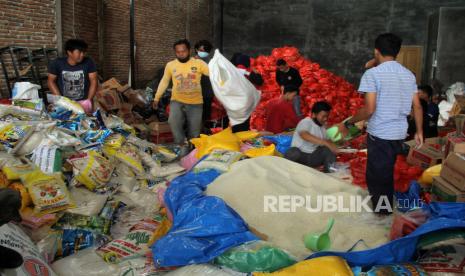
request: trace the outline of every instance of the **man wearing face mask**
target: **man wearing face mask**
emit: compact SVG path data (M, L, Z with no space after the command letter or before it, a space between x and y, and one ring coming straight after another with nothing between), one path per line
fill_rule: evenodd
M202 124L204 128L203 132L208 134L211 133L207 130L212 126L208 126L208 123L211 119L212 102L214 97L214 94L209 77L203 75L201 79L201 83L203 102L203 109ZM212 44L206 40L200 40L195 44L194 48L196 52L195 58L202 60L208 64L211 59L211 52L213 48Z
M200 59L190 58L190 44L187 38L174 43L173 48L175 51L176 59L167 63L162 80L160 82L156 93L154 97L153 108L157 110L159 100L165 92L171 80L173 84L170 106L170 112L168 121L176 143L182 145L186 143L186 135L184 131L184 123L187 119L188 133L188 140L198 137L200 133L202 120L203 100L202 96L201 79L202 75L208 76L209 72L207 64ZM185 146L181 155L188 153L189 148Z

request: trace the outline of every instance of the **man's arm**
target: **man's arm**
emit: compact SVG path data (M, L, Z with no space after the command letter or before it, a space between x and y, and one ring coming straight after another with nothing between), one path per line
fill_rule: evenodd
M325 140L317 137L311 134L310 132L306 131L300 131L299 134L302 139L306 141L316 145L325 146L329 148L333 153L337 154L339 150L338 149L336 145L328 140Z
M53 95L57 95L59 96L61 95L58 87L56 83L57 77L56 75L49 73L47 82L49 90L50 90Z
M415 93L413 97L413 110L416 127L416 132L415 136L416 146L421 147L423 143L423 112L418 93Z
M372 92L368 93L365 93L365 106L358 111L349 121L349 123L354 124L360 121L368 120L376 110L376 93Z
M89 80L90 82L88 95L87 99L92 101L97 91L98 83L97 73L95 72L88 74Z
M296 74L295 78L296 76L296 80L295 80L297 88L300 88L301 84L302 86L303 81L300 75L300 73L296 68L295 70Z
M157 109L160 98L162 97L166 90L169 85L171 77L171 70L170 70L168 65L166 65L164 72L163 78L161 80L158 86L157 91L155 94L153 102L153 108L156 109Z

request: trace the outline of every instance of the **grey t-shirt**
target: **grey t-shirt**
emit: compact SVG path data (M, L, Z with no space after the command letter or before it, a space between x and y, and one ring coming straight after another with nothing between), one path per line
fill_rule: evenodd
M294 133L292 141L291 147L295 147L299 148L302 152L309 153L313 153L319 145L313 144L301 138L299 133L302 131L307 131L312 135L317 137L321 139L327 139L326 133L326 129L322 126L318 126L311 118L305 118L299 122Z

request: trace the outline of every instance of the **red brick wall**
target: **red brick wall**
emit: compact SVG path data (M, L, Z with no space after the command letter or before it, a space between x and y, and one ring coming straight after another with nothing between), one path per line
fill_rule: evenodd
M213 36L212 20L213 0L135 0L136 14L136 71L138 86L144 86L148 80L152 79L157 69L161 67L168 61L174 58L172 47L173 42L186 36L186 24L188 9L186 4L190 5L190 20L188 36L193 45L197 40L204 39L212 40ZM57 47L55 20L55 0L0 0L0 46L16 44L33 48L38 48L43 46L52 47ZM128 82L129 66L129 0L106 0L104 10L104 32L105 78L115 77L124 82ZM62 21L63 43L68 39L75 37L83 39L90 45L88 53L98 65L99 52L98 47L97 0L74 0L74 25L73 21L73 0L62 0ZM0 92L6 91L6 87L1 76Z
M191 1L169 0L136 0L135 4L136 12L135 30L136 34L136 72L137 86L142 86L155 75L156 70L161 67L168 61L175 57L171 46L175 41L186 37L186 24L188 8L186 2L191 5L191 14L189 38L193 44L200 39L207 39L211 41L213 37L212 16L213 0L195 0ZM105 57L107 77L113 76L123 81L127 81L129 72L129 0L115 0L107 2L105 9Z
M67 0L62 0L62 21L63 43L72 38L77 38L85 40L89 46L87 54L97 63L98 61L98 43L97 20L97 0ZM74 25L73 22L73 1L74 1Z
M25 46L34 49L44 47L56 47L55 11L55 0L0 0L0 48L9 45ZM4 81L3 72L0 75L0 91L1 95L6 95L7 89Z

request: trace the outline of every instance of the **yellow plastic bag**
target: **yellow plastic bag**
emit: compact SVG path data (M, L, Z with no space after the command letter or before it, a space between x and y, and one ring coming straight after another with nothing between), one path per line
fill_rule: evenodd
M75 207L72 201L68 190L60 172L52 175L47 175L38 170L20 177L26 187L35 207L34 211L35 213L44 214L56 212Z
M158 227L153 233L148 243L149 248L150 247L158 240L162 237L167 234L170 229L172 225L172 223L169 219L165 217L161 222L161 223Z
M89 151L87 154L81 157L70 159L69 161L78 172L75 176L75 178L78 182L82 184L88 189L92 191L98 188L105 186L109 181L111 177L112 173L114 169L114 165L108 160L95 151Z
M421 176L418 181L421 185L426 186L431 186L433 181L433 177L441 176L440 175L440 173L442 168L442 164L438 164L438 165L433 166L425 170Z
M145 171L140 157L137 152L138 150L136 147L128 144L126 144L119 151L118 150L114 156L117 159L131 168L138 175L143 174Z
M324 256L326 257L321 257L303 261L291 266L272 273L263 273L259 272L253 273L253 276L263 276L267 275L278 276L305 276L309 275L328 276L354 276L350 268L344 259L336 256Z
M210 136L202 135L198 138L191 139L191 143L196 147L198 151L197 150L196 158L200 159L207 154L209 154L212 150L217 149L221 149L233 151L240 151L240 141L238 137L234 134L232 132L231 128L228 128L216 134Z
M123 145L125 141L125 137L120 134L113 134L107 138L104 143L103 150L104 152L109 154L112 155L116 154L116 153Z
M8 187L10 188L19 191L21 195L21 210L26 210L24 209L32 204L32 200L26 188L23 184L18 182L14 182Z
M5 175L8 180L12 181L19 180L21 176L32 172L39 169L35 166L35 165L24 159L21 160L13 161L6 164L2 169L2 171Z
M275 156L276 154L276 149L274 144L271 144L271 145L261 148L253 148L248 150L244 152L245 155L251 158L263 156Z
M238 137L238 139L241 141L245 141L250 140L256 138L261 134L255 131L241 131L243 132L238 132L234 134Z

